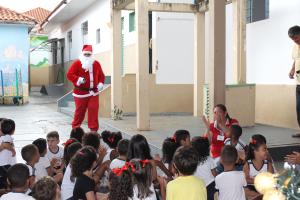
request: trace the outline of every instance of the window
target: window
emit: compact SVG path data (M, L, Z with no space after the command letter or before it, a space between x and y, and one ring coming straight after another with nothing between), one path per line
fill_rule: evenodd
M81 24L82 38L83 44L86 44L88 41L88 21L85 22Z
M269 17L269 0L247 0L247 23L250 23L262 20L270 18Z
M131 32L135 30L135 12L133 12L129 14L129 32Z
M96 44L99 44L101 40L100 37L100 28L96 30Z
M72 47L72 31L69 31L67 34L67 36L69 47Z
M71 56L72 42L72 31L69 31L67 34L68 49L68 52L69 60L71 60Z
M57 64L57 50L58 46L57 41L55 41L51 43L52 57L52 63L53 65Z

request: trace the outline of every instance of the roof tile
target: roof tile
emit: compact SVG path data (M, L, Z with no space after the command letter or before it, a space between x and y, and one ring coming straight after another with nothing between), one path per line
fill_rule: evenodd
M11 22L15 23L18 22L27 24L36 23L36 21L35 19L31 17L26 15L27 14L22 14L4 7L0 6L0 23L3 22Z
M43 8L39 7L34 9L33 9L23 13L24 14L28 16L30 16L34 18L38 23L42 23L47 17L51 12Z

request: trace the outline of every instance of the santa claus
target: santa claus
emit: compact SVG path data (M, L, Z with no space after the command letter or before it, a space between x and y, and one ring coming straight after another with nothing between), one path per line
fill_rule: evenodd
M101 67L100 63L93 58L92 53L92 45L84 45L79 59L75 61L70 67L67 73L67 78L72 82L74 86L73 93L75 104L76 109L75 110L74 118L72 123L72 127L80 127L83 120L85 116L86 110L88 110L88 126L91 131L97 132L99 125L98 119L99 101L99 93L103 88L105 77Z

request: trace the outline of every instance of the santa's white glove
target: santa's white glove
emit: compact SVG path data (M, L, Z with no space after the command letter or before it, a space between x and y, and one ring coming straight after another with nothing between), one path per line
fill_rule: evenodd
M103 88L103 83L100 82L97 86L98 92L100 92Z
M79 86L84 83L85 83L85 79L83 77L79 77L77 81L76 85Z

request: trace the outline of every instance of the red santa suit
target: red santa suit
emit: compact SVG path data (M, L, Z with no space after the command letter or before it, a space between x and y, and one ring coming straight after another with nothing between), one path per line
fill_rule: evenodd
M86 110L88 110L88 126L91 131L97 131L99 127L98 117L99 103L99 93L103 88L105 77L101 67L100 63L92 58L91 56L85 57L83 55L92 54L92 45L84 45L82 50L83 54L80 58L73 63L70 67L67 73L67 78L72 82L74 87L73 92L74 99L76 108L75 111L74 118L72 123L72 127L80 127L85 116Z

